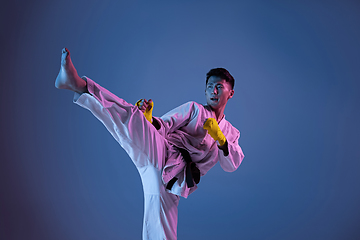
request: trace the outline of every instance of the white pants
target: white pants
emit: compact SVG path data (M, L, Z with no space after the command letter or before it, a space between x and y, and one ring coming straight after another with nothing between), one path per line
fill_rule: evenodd
M178 210L177 208L179 200L179 196L167 192L161 180L161 172L152 166L151 165L138 169L142 180L144 192L144 199L145 205L143 227L143 239L153 240L160 239L169 239L167 240L177 239L177 222ZM155 184L157 180L158 184Z
M156 129L151 123L147 121L143 114L137 107L132 105L117 97L89 79L87 79L90 94L83 94L80 96L75 96L75 103L91 111L106 127L113 136L125 150L139 171L143 186L145 207L144 209L143 236L143 240L170 240L177 239L177 223L179 196L167 192L161 178L162 170L165 164L167 153L166 140L158 133Z

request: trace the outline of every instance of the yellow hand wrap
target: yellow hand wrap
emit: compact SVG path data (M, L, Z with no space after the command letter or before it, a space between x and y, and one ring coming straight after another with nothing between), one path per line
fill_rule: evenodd
M222 146L225 144L226 140L225 136L224 135L220 129L217 122L214 118L208 118L205 123L203 127L203 128L207 130L210 136L216 141L218 141L219 145Z
M149 106L150 106L150 109L146 108L144 114L145 118L151 123L152 123L152 114L154 103L152 102L154 101L150 102ZM137 101L135 105L139 108L142 106L143 99L141 99Z

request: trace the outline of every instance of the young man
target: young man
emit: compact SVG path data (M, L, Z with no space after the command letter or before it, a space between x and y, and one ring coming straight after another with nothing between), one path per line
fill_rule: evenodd
M80 78L70 59L70 52L64 47L61 58L61 68L54 85L60 89L67 89L75 92L74 102L79 105L89 110L105 125L108 130L129 155L139 172L143 186L145 206L143 224L143 239L155 240L160 239L177 239L177 208L180 196L187 198L189 194L196 190L201 177L219 161L222 168L226 171L231 172L236 170L242 161L244 155L238 143L240 132L224 119L224 110L228 100L233 96L234 79L227 70L220 68L210 70L207 75L205 93L207 102L206 106L193 102L189 102L174 109L160 118L151 116L153 101L140 101L135 105L130 104L105 89L87 77Z

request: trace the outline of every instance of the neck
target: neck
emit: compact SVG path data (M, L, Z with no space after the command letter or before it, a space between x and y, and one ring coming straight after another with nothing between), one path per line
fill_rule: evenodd
M217 109L213 109L212 107L213 114L218 123L220 122L224 115L225 106L222 107Z

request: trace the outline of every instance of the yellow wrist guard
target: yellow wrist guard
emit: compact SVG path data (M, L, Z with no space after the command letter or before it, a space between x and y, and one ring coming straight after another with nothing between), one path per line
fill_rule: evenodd
M152 123L152 113L154 104L152 100L149 104L149 105L145 110L145 112L143 112L144 115L147 120L151 123ZM144 99L141 99L137 101L135 105L139 108L142 106L143 100Z
M209 135L216 141L218 141L219 145L222 146L225 144L226 140L225 136L224 135L220 129L217 122L214 118L208 118L205 123L203 127L203 128L207 130Z

